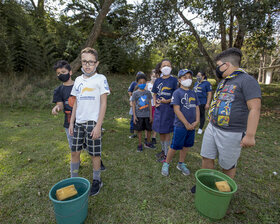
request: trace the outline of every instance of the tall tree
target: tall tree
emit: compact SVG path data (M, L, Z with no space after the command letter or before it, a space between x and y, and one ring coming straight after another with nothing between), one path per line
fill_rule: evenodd
M104 0L104 2L100 11L94 23L94 25L92 29L86 42L83 47L92 47L93 45L96 41L101 32L101 26L106 16L110 9L110 7L114 1L115 0ZM71 66L74 74L81 66L80 57L80 54L72 63L71 61Z

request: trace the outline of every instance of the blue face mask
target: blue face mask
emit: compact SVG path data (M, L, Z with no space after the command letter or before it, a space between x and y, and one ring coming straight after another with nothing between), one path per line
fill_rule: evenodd
M138 84L138 87L142 90L144 90L146 86L146 83L142 84Z

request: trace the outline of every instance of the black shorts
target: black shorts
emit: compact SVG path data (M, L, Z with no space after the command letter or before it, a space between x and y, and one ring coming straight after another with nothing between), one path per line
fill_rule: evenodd
M147 130L148 131L152 131L152 124L150 122L150 118L146 117L142 118L144 117L137 117L138 121L137 119L136 124L134 124L134 130L139 131Z
M97 123L93 121L89 121L85 123L76 123L74 127L74 131L73 142L72 146L71 151L75 152L76 151L81 151L83 148L86 149L91 156L101 156L102 147L101 142L101 137L97 139L93 140L91 136L90 135L92 131L96 124Z

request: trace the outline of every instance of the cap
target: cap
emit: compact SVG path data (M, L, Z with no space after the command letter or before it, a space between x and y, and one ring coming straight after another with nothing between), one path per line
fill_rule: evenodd
M183 69L179 71L178 74L178 78L179 78L187 73L191 73L192 77L193 76L193 72L191 70L187 69Z

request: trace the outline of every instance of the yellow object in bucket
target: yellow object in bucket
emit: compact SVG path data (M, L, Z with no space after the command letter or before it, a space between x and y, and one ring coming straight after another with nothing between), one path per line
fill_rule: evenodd
M215 184L217 188L220 192L231 192L231 189L227 181L217 181L219 182L215 182Z
M64 187L62 188L57 190L56 193L56 195L57 199L61 201L69 198L78 194L77 190L76 190L74 185L70 185L66 187Z

